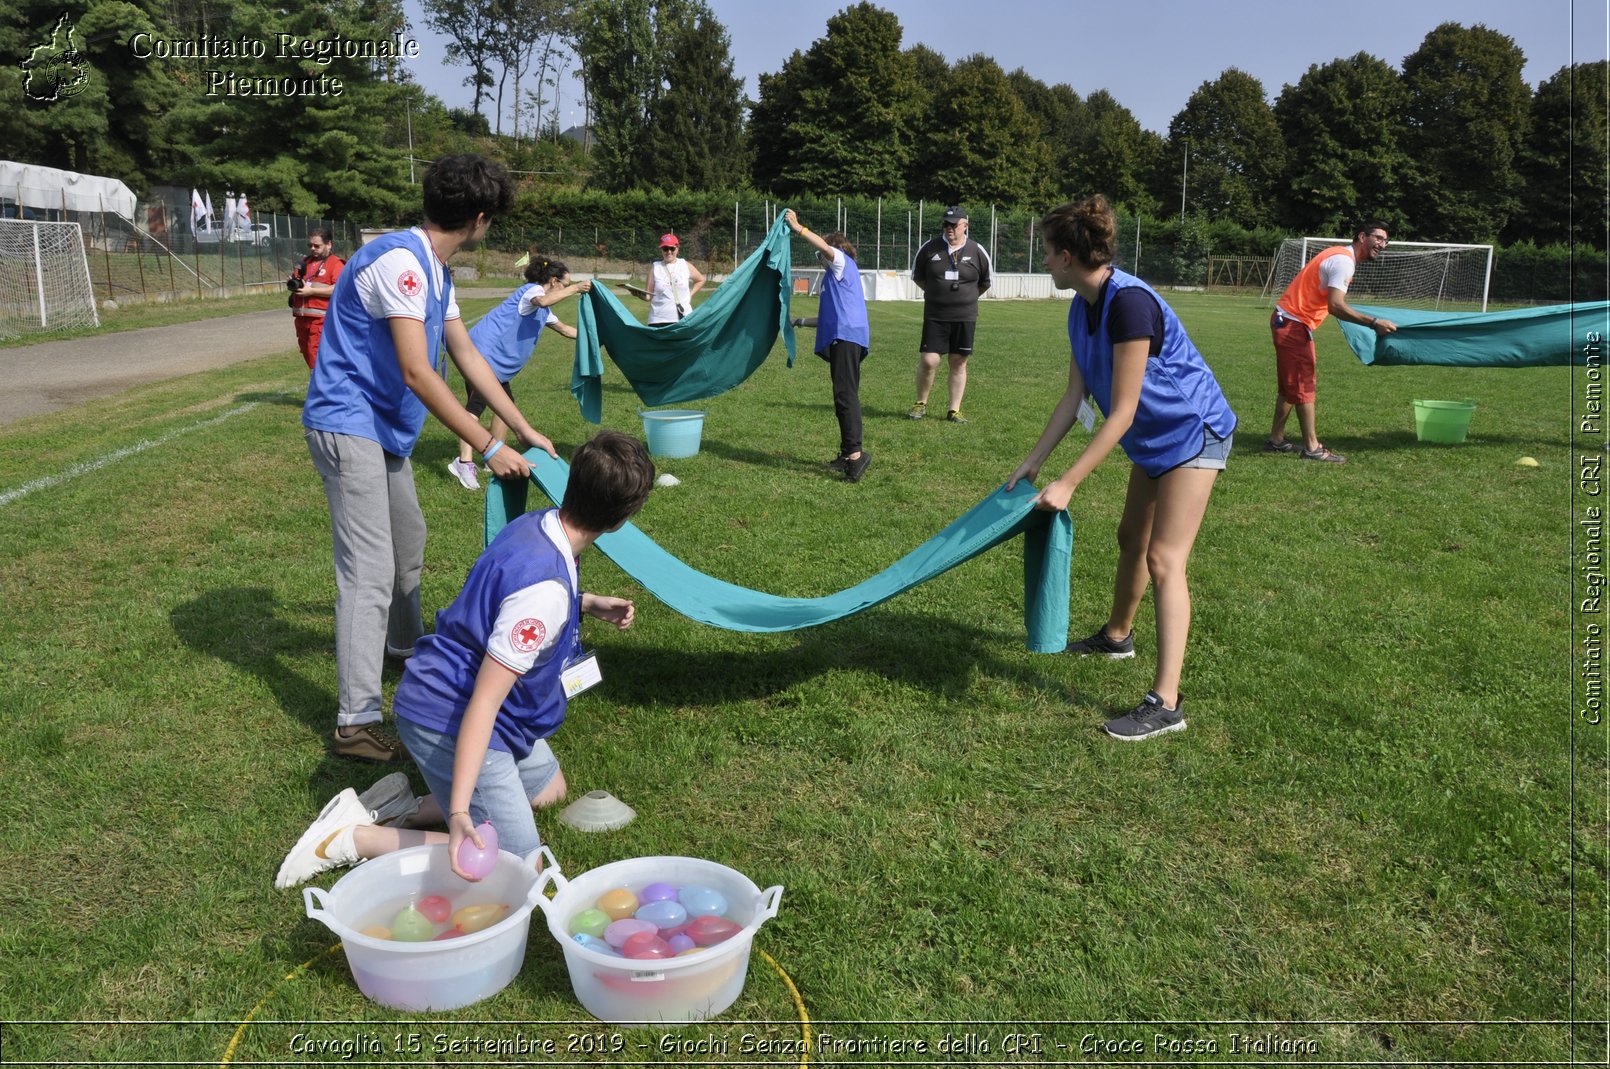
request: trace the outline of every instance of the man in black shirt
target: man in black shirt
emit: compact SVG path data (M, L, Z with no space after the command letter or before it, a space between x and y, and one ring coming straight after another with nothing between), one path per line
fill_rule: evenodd
M969 238L967 213L961 206L953 206L944 213L942 235L926 242L915 255L911 277L925 296L919 366L917 370L917 400L907 416L912 419L923 419L942 353L949 353L948 406L946 420L955 423L967 423L960 410L967 377L967 360L972 351L980 297L991 285L991 261L982 246Z

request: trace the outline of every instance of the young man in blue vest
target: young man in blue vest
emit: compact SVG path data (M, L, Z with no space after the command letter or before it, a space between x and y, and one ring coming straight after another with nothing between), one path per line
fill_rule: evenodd
M493 473L504 478L527 478L530 466L518 449L504 449L456 399L446 383L442 346L466 379L525 444L554 452L551 442L532 428L474 346L460 318L447 261L457 252L477 249L496 215L512 207L514 186L502 166L473 154L439 159L424 176L424 222L411 230L384 235L360 248L347 263L332 295L303 411L306 442L324 486L331 515L336 579L337 724L330 749L339 756L389 763L406 756L394 739L380 730L383 654L407 658L423 632L418 591L426 534L409 458L429 412L457 435L485 441L480 450Z

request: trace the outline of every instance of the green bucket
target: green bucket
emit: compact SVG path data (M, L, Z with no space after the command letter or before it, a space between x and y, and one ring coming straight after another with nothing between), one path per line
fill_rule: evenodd
M1477 405L1472 401L1413 400L1413 409L1416 434L1418 441L1451 444L1456 444L1465 442L1471 419Z

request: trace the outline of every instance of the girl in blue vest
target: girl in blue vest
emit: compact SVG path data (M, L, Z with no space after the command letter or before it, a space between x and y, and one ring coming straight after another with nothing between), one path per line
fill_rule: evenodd
M420 638L393 699L399 732L432 792L415 808L409 791L403 826L390 826L349 787L331 799L287 855L276 876L276 888L291 887L327 870L411 846L448 844L455 873L472 880L457 864L458 847L465 838L485 846L473 827L488 819L497 831L500 848L526 858L540 846L533 809L563 799L564 780L547 740L565 719L568 693L577 692L576 673L590 666L579 637L580 615L587 614L625 630L634 620L631 600L582 592L576 560L600 535L619 529L643 506L653 485L655 468L643 444L630 435L604 430L575 451L561 507L525 514L508 523L475 563L454 603L438 614L435 633Z
M1144 281L1113 266L1117 223L1106 200L1099 195L1054 209L1042 221L1046 265L1057 288L1075 291L1068 323L1072 354L1067 390L1053 411L1043 434L1006 486L1033 479L1080 414L1088 396L1106 417L1069 469L1039 492L1036 507L1050 511L1065 510L1079 484L1119 445L1132 462L1124 511L1118 530L1119 558L1111 611L1106 624L1089 637L1069 645L1068 652L1119 659L1134 656L1132 624L1148 583L1153 585L1157 634L1157 665L1152 689L1130 713L1105 723L1107 734L1127 742L1185 728L1179 685L1192 612L1185 569L1218 472L1225 468L1237 420L1213 375L1173 311Z
M576 330L561 321L548 309L572 295L590 292L592 281L571 284L567 265L533 251L528 256L524 274L526 282L469 329L469 336L493 370L504 392L512 399L511 381L529 362L545 327L550 326L564 338L575 340ZM472 442L460 438L458 457L447 466L465 489L479 490ZM479 417L487 408L487 399L472 386L466 385L466 410ZM494 414L490 432L494 440L502 440L509 428Z
M829 363L835 410L841 437L839 456L827 466L843 473L848 482L859 482L870 463L870 454L862 449L863 422L859 397L860 369L870 346L869 322L864 292L856 262L856 249L840 231L823 237L800 225L792 208L783 214L788 227L812 245L825 270L820 299L819 315L814 319L795 320L795 325L816 327L816 354Z

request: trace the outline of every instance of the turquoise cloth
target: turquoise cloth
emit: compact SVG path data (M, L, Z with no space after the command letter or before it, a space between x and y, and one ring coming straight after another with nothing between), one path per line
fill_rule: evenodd
M580 298L571 390L585 419L596 424L602 420L602 346L646 406L674 405L716 396L743 382L764 362L781 331L791 367L795 357L795 338L789 316L791 276L790 230L780 215L762 244L712 295L678 323L650 328L636 319L605 286L597 285Z
M1068 641L1072 523L1066 511L1053 514L1032 508L1037 490L1024 481L1011 491L999 488L936 535L880 573L839 593L813 598L787 598L747 589L702 573L674 557L629 522L619 531L601 536L595 544L608 558L672 610L704 624L734 631L779 632L820 625L875 606L1020 534L1024 537L1024 610L1028 649L1044 653L1062 653ZM485 539L488 544L507 522L525 511L529 483L492 479L487 490ZM533 468L533 479L553 502L562 502L569 466L534 448L525 454Z
M1400 328L1392 334L1379 335L1369 326L1344 322L1340 324L1349 345L1364 365L1431 365L1481 367L1522 367L1585 364L1585 348L1595 341L1589 336L1597 332L1597 350L1602 353L1605 340L1610 337L1610 301L1557 305L1492 313L1451 313L1382 307L1354 306L1364 314L1393 321Z

